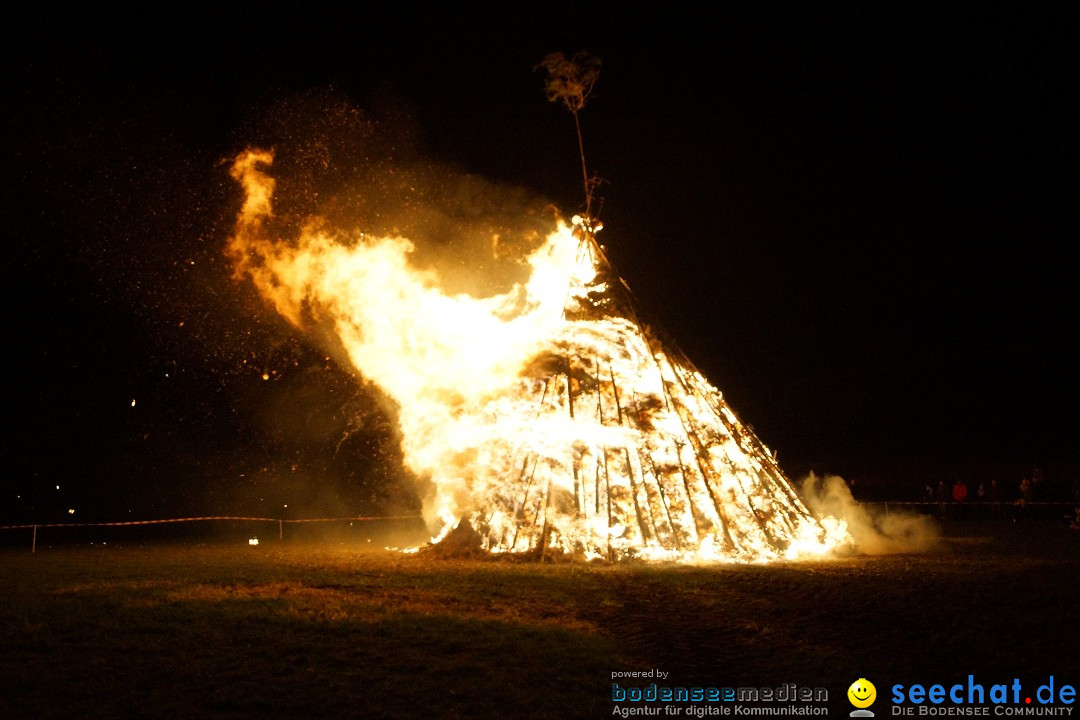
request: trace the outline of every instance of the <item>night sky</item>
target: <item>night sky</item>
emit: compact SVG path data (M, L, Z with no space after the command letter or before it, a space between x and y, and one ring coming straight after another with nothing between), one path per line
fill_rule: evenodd
M1035 468L1062 489L1080 477L1076 277L1077 206L1076 11L988 3L846 6L749 3L688 10L657 3L539 5L491 12L467 3L455 17L420 4L394 3L392 10L256 9L251 16L187 6L150 16L93 11L79 17L48 12L3 23L4 249L5 418L0 522L174 517L188 513L285 515L391 513L418 507L399 466L392 426L371 395L321 347L263 309L250 287L232 281L222 251L241 197L228 175L228 158L261 137L306 142L347 105L380 127L384 149L574 212L582 205L577 147L570 114L545 99L538 61L549 52L587 50L603 61L601 77L581 116L590 168L602 178L601 240L643 307L726 396L795 479L810 471L841 474L865 497L913 498L928 479L998 480L1010 487Z

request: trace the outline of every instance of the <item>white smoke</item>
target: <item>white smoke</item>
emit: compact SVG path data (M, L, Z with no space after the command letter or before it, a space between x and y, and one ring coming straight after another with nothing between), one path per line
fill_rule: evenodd
M908 512L882 509L859 504L853 497L847 483L840 476L828 475L821 478L811 472L801 483L802 494L810 510L819 517L831 516L845 520L857 552L874 555L928 552L935 547L940 539L940 529L930 517Z

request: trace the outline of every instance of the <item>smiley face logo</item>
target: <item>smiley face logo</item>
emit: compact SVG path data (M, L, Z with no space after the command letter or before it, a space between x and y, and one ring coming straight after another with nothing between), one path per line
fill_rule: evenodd
M876 698L876 688L872 683L864 678L860 678L853 683L848 689L847 693L849 700L854 707L859 708L866 708L873 704Z

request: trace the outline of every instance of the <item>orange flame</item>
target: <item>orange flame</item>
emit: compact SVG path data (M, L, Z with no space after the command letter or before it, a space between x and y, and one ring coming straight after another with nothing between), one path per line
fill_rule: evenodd
M491 552L559 552L593 557L763 560L823 553L849 541L842 522L814 519L780 471L771 452L736 417L719 394L684 358L671 355L636 317L626 291L593 238L596 228L559 222L543 244L529 256L530 278L502 294L484 298L443 293L436 273L411 266L412 243L404 237L338 237L312 219L294 240L272 236L274 180L266 173L274 158L271 152L250 149L236 158L231 171L246 193L227 251L239 277L248 276L278 312L299 328L321 323L332 327L355 368L396 402L405 462L412 472L431 479L433 491L425 500L425 517L439 539L464 520L477 531L481 545Z

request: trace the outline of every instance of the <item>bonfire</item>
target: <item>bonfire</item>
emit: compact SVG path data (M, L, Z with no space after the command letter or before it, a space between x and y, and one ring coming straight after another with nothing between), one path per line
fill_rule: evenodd
M597 181L587 173L578 118L599 66L582 57L549 56L542 65L549 73L549 99L564 101L574 115L582 157L587 212L555 221L545 240L526 259L529 278L498 294L481 297L445 292L437 274L410 262L416 245L407 238L350 235L312 217L293 238L278 236L273 218L273 151L251 147L235 158L231 172L246 194L227 248L238 277L252 280L267 303L298 328L330 327L357 373L393 400L407 470L431 482L423 507L435 547L444 542L490 554L540 558L630 559L756 562L828 553L850 540L841 520L814 517L779 466L776 456L734 412L721 394L659 330L642 321L631 291L613 267L596 237L602 226L591 213Z

